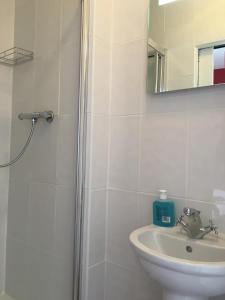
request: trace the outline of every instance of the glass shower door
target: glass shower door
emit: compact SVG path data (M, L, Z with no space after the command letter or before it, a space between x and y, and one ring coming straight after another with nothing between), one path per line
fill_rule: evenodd
M32 140L23 157L11 168L0 169L1 209L0 285L0 300L73 300L74 274L75 199L76 189L76 180L79 90L80 46L81 1L55 0L0 0L1 8L0 29L1 35L0 52L5 51L13 47L21 48L33 53L33 58L16 65L0 64L0 97L1 111L0 120L1 124L0 139L2 145L0 153L0 164L14 157L22 148L30 129L31 120L19 120L17 116L21 113L29 113L39 111L53 111L55 115L54 121L48 124L43 118L37 122Z

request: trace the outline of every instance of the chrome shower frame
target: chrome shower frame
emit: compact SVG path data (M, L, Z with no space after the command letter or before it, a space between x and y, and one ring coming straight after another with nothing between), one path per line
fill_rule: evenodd
M85 278L86 280L85 268L86 262L84 253L85 245L84 232L86 231L85 214L86 203L85 198L85 182L86 148L87 117L86 113L87 111L87 96L88 74L89 39L89 0L81 0L81 14L80 47L80 74L79 97L78 136L77 141L78 145L77 150L78 151L77 158L76 183L75 208L75 225L74 252L74 281L73 300L81 300L85 299L84 290Z

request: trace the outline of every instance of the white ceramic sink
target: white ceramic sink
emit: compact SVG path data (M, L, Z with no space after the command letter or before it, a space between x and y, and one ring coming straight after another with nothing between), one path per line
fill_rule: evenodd
M147 272L149 276L159 282L162 286L164 290L164 300L205 300L212 296L222 295L225 294L225 236L221 235L217 237L211 233L202 240L195 240L189 239L182 230L178 227L170 229L157 227L153 225L135 230L130 236L130 241L134 248L143 267Z

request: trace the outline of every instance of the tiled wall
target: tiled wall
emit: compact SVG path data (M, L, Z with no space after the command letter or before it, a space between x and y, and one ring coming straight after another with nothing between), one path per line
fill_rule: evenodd
M76 158L76 140L79 76L80 1L68 0L25 0L16 2L15 19L15 45L34 51L35 59L31 62L17 66L14 70L12 126L11 143L11 158L18 152L27 137L30 126L30 121L20 121L17 117L18 113L45 110L53 110L56 115L53 124L48 124L42 120L38 122L32 142L21 161L11 168L10 175L8 222L6 268L6 293L17 300L62 299L72 300L73 286L73 251L74 221Z
M155 96L146 94L145 88L146 68L147 18L148 0L112 0L96 0L91 2L92 30L90 47L91 56L89 88L88 135L88 156L87 185L89 222L88 243L89 258L87 300L162 300L161 290L157 283L150 281L140 268L128 241L129 234L133 229L152 223L152 203L159 188L167 188L171 197L175 199L177 214L181 213L183 207L187 205L201 210L204 222L208 222L209 216L214 219L221 231L225 231L225 198L212 196L214 189L225 190L225 112L224 87L218 87L170 93ZM108 22L111 22L111 39L110 48L106 48L110 34Z
M158 169L150 165L146 167L145 159L155 160L152 153L153 149L144 148L150 138L150 131L147 123L144 131L145 109L145 75L146 63L147 17L148 1L124 1L122 5L120 1L114 0L113 4L114 8L113 13L112 58L111 104L110 113L110 138L108 192L107 242L106 247L106 274L105 299L110 300L116 299L139 300L160 298L160 289L147 278L140 267L128 240L129 234L135 229L143 225L151 223L151 217L152 195L147 194L154 192L157 185L157 178L154 185L153 179L158 175L154 172ZM153 189L149 190L152 185Z
M87 179L86 183L87 207L85 219L88 221L87 240L86 282L88 286L85 291L84 299L104 299L105 279L105 260L107 205L107 189L108 167L109 129L109 114L110 92L111 70L111 30L112 4L111 0L98 0L96 1L90 1L91 26L90 35L89 80L88 95L89 96L87 117L88 121L87 167Z
M13 72L12 68L4 65L0 64L0 135L1 148L0 155L0 164L4 163L9 161L10 153L10 141L11 119L12 94L13 80ZM0 292L3 291L5 282L5 266L6 238L7 216L8 198L9 176L9 168L0 169L0 192L1 196L0 201L0 241L1 239L0 247ZM14 29L14 10L15 0L0 0L0 35L1 39L0 46L0 52L10 49L13 45Z

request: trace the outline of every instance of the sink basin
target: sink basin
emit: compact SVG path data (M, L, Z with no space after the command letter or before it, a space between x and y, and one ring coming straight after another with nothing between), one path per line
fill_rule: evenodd
M211 297L225 294L225 236L221 235L217 237L211 233L202 240L193 240L187 237L183 231L179 227L169 228L162 228L151 225L149 226L140 228L131 233L130 237L130 241L138 257L141 264L149 276L157 281L162 285L164 292L164 300L205 300Z

